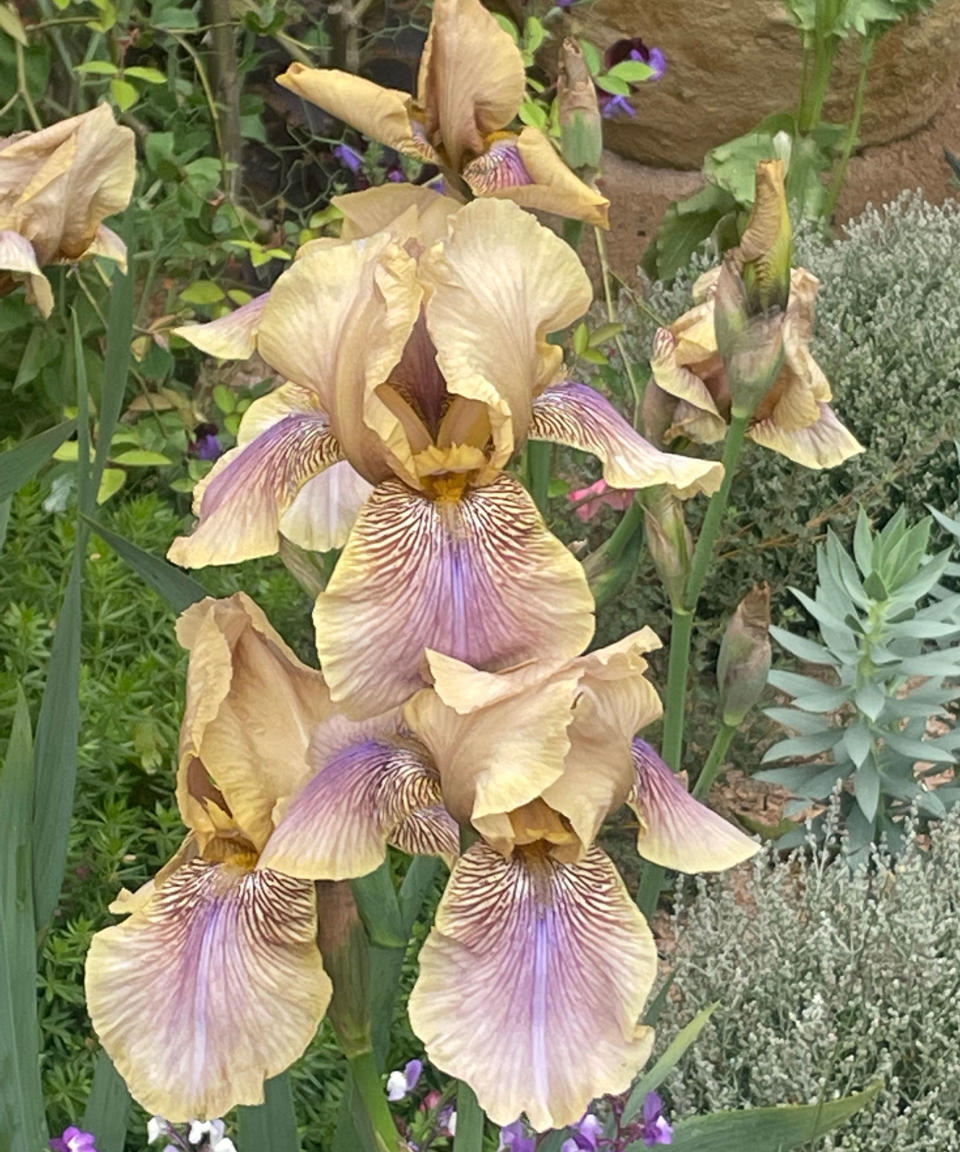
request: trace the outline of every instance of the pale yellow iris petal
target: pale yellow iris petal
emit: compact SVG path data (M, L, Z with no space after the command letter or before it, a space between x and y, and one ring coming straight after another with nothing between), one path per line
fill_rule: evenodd
M421 276L429 291L426 307L427 326L437 351L437 359L450 392L482 402L489 409L495 447L493 465L501 467L529 433L533 397L554 381L562 364L562 349L547 343L547 335L567 326L589 308L591 293L590 282L577 256L569 246L516 205L496 200L477 200L451 218L449 241L432 249L421 263Z
M573 717L573 705L580 677L578 670L571 666L527 687L520 678L512 695L488 703L484 700L491 675L432 652L429 657L435 688L418 693L406 705L404 714L407 724L426 746L439 770L445 805L460 823L472 823L502 851L510 852L513 843L499 843L502 821L490 823L488 817L502 816L538 798L545 789L562 775L570 744L568 729ZM476 682L477 702L473 709L465 706L471 695L471 682ZM511 673L500 673L495 679L510 682ZM453 687L448 700L446 688Z
M515 116L523 100L526 78L522 56L512 38L478 0L435 0L428 39L421 65L418 83L418 103L424 110L426 133L431 142L441 141L449 165L458 171L464 158L483 152L485 136L506 126Z
M206 323L183 325L172 329L173 334L181 337L208 355L222 359L244 360L250 358L257 349L257 336L264 309L270 293L264 293L224 316Z
M94 935L86 965L86 1005L99 1038L135 1098L149 1112L176 1122L222 1116L236 1105L262 1103L264 1080L282 1072L304 1052L324 1014L332 990L316 944L317 925L313 884L273 873L195 861L177 870L126 921Z
M322 725L308 753L311 774L302 790L279 804L274 815L276 827L261 856L259 866L312 880L343 880L368 874L382 863L389 842L427 854L436 854L451 859L457 852L458 837L455 823L442 810L438 771L418 748L398 745L395 737L357 739L332 752Z
M315 248L298 259L275 283L263 313L259 334L259 354L283 377L314 389L349 462L372 484L391 473L390 459L406 464L412 454L401 422L376 394L400 359L419 314L422 291L416 279L416 262L389 234L383 233L363 241Z
M525 126L509 146L516 153L501 152L501 142L495 141L487 152L465 166L463 177L476 194L508 199L523 207L537 209L580 220L601 228L609 227L609 200L579 179L568 167L545 135L533 126Z
M638 740L633 743L634 785L627 802L637 815L639 823L637 850L640 855L656 864L687 873L725 870L748 859L759 851L759 845L689 794L680 778L672 771L648 744Z
M772 419L756 423L747 431L747 436L755 442L781 454L803 466L814 469L835 467L865 449L839 420L830 406L822 402L819 406L819 418L807 427L791 430L781 428Z
M435 925L419 955L419 977L409 1000L410 1022L436 1068L471 1085L490 1120L505 1125L524 1112L536 1131L576 1123L594 1097L624 1092L650 1055L654 1033L638 1022L656 974L657 958L653 937L610 860L596 848L579 864L562 864L531 852L504 859L482 843L472 846L457 863L436 914Z
M186 706L181 734L177 796L186 824L194 826L189 775L197 760L222 793L233 821L259 850L272 832L272 812L277 799L299 789L308 774L307 750L313 728L332 711L321 673L302 664L279 636L259 608L242 592L224 600L207 599L189 608L178 620L178 640L189 652Z
M85 255L89 257L95 256L111 260L116 263L123 274L127 273L127 251L126 244L118 234L101 223L96 230L94 237L85 251Z
M723 467L718 463L660 451L637 433L602 395L586 385L571 381L566 381L548 388L534 400L530 438L560 443L593 454L603 462L603 477L613 488L640 489L657 485L667 485L683 498L702 492L712 494L722 483Z
M704 412L717 418L722 429L725 425L713 397L701 378L682 361L678 353L679 339L670 329L662 328L655 335L651 364L654 381L662 390Z
M527 493L516 480L503 474L486 487L467 490L459 501L430 500L391 480L379 485L360 513L332 577L314 608L318 653L333 698L354 715L372 714L400 703L423 685L423 650L428 647L485 669L505 668L538 655L545 659L570 658L588 643L593 630L592 601L580 563L547 529Z
M416 233L419 245L427 247L446 236L449 217L463 207L462 203L427 186L388 182L383 185L331 198L331 203L343 213L341 239L350 241L390 229L404 213L414 207L417 217Z
M380 86L369 80L337 70L312 68L294 61L285 72L276 78L277 83L355 128L360 133L405 153L425 159L438 159L426 153L423 143L415 137L410 114L411 97L405 93Z
M0 234L0 270L7 271L23 275L40 275L40 270L32 244L18 232L10 230L2 230Z
M372 486L345 461L340 461L306 482L298 492L291 506L281 515L279 526L281 534L295 544L309 551L323 552L343 547L357 516L373 490Z
M197 568L212 564L235 563L260 556L271 555L278 550L283 520L293 509L306 483L342 458L342 451L314 390L289 383L252 403L240 423L237 446L221 456L194 489L194 512L199 519L191 536L177 537L168 551L169 560L184 567ZM290 519L296 532L301 507Z

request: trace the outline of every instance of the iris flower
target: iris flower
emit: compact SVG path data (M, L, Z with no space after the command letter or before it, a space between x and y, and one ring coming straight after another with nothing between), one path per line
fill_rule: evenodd
M429 647L484 668L502 668L537 656L567 658L582 650L593 632L592 601L580 564L550 532L523 486L503 468L528 438L554 441L591 452L603 461L606 482L628 490L664 483L685 494L716 489L723 472L717 463L662 453L639 436L598 392L563 378L562 350L546 338L585 312L592 292L576 253L530 215L506 201L476 201L461 208L430 190L396 187L361 193L368 231L382 222L391 192L412 205L385 229L356 240L320 241L307 246L264 299L253 302L228 333L209 325L178 330L201 347L255 349L287 384L251 405L239 430L238 447L218 460L195 494L196 530L173 544L169 558L186 567L235 562L277 551L281 533L308 547L317 519L310 502L315 477L335 462L346 461L369 487L335 570L315 609L318 651L332 698L352 713L398 705L422 684L422 651Z
M628 801L640 816L639 849L648 859L687 871L727 867L752 855L756 845L688 795L680 782L646 745L632 743L633 733L660 713L660 702L645 676L644 652L659 642L645 629L610 647L567 661L534 661L500 673L485 672L433 651L426 654L434 686L416 693L405 705L401 732L322 756L326 764L288 803L260 864L303 879L342 879L370 872L384 857L384 812L407 811L421 781L438 781L444 807L458 822L481 836L456 862L419 961L420 973L409 1002L410 1021L435 1067L470 1084L490 1119L504 1126L524 1111L536 1130L574 1123L595 1096L624 1091L651 1051L652 1031L637 1023L656 974L654 939L609 858L594 842L606 814Z
M747 435L751 440L813 470L836 466L864 449L840 422L830 405L831 387L809 349L814 325L814 302L820 281L805 269L796 268L791 271L789 297L783 324L783 364L770 390L756 407ZM656 334L651 362L653 375L645 401L645 413L659 410L665 442L682 435L703 444L723 440L732 408L730 390L714 329L714 299L720 268L707 271L694 285L694 307Z
M351 724L335 713L320 673L302 664L248 598L239 593L227 601L206 600L187 610L178 623L178 635L190 655L177 787L178 804L189 834L172 860L136 894L124 892L111 908L128 919L94 935L87 961L86 988L89 1013L103 1045L136 1098L148 1111L179 1122L220 1116L236 1105L262 1102L264 1080L281 1072L304 1052L326 1009L332 991L317 945L318 900L314 884L264 863L283 824L277 814L283 800L301 789L327 751L346 738L360 759L372 733L397 730L397 717L381 717L364 725ZM388 842L422 853L437 851L449 858L456 849L456 828L439 807L437 778L419 773L414 794L398 785L391 794L395 802L377 824L377 860ZM409 802L401 814L397 796Z
M449 186L465 185L474 195L503 197L529 208L541 209L607 227L609 201L579 180L566 166L547 137L533 126L510 130L524 100L526 81L523 59L515 42L478 0L434 0L429 36L421 59L416 97L339 70L310 68L295 62L277 79L280 84L363 133L407 155L443 168Z
M46 318L53 309L52 288L40 269L47 264L73 262L85 256L104 255L125 266L126 249L119 237L102 223L103 219L124 209L130 201L135 175L135 147L133 130L116 124L109 106L103 104L86 113L64 120L39 131L20 133L0 139L0 297L9 294L21 279L26 283L27 298Z

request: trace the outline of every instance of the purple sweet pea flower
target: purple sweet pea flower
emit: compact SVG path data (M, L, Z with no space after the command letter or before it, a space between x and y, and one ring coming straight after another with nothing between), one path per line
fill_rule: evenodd
M653 74L648 80L655 80L661 77L666 67L665 57L660 49L656 47L649 48L641 37L618 39L606 49L603 59L604 68L607 72L617 64L629 60L644 62L653 69Z
M349 169L352 173L357 174L361 171L363 164L363 156L344 142L335 146L332 150L333 154L340 162L345 167Z
M60 1137L54 1138L49 1141L51 1152L97 1152L94 1134L82 1131L74 1126L70 1126L65 1129Z
M626 96L617 94L617 95L607 93L602 101L601 114L603 118L611 118L621 112L632 117L636 115L635 109L631 105Z
M522 1119L518 1119L500 1130L500 1140L498 1152L535 1152L536 1139L534 1135L526 1135Z
M648 1146L661 1145L668 1145L672 1143L673 1128L666 1120L663 1115L662 1100L656 1092L651 1092L646 1095L643 1110L643 1120L640 1132L640 1137Z
M197 459L213 461L219 458L223 451L218 438L216 425L208 423L200 423L194 430L194 439L189 448L189 454Z
M387 1099L392 1102L396 1102L405 1098L416 1086L422 1073L423 1065L419 1059L415 1059L408 1062L402 1071L396 1070L390 1073L387 1080Z
M598 1152L603 1131L603 1124L596 1116L588 1112L571 1130L572 1134L561 1147L561 1152Z

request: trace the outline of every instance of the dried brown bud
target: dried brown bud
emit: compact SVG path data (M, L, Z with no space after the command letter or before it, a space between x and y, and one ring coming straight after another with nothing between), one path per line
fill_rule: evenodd
M369 948L366 932L360 919L349 881L321 881L316 884L318 925L317 938L325 969L333 984L333 993L327 1012L345 1054L349 1057L371 1051L371 1024L369 1006Z
M602 131L602 119L599 109L595 87L578 41L567 37L561 47L557 88L558 116L561 134L561 150L567 164L571 169L596 171L600 168L603 144Z
M766 684L771 662L771 646L769 638L770 612L770 587L764 582L751 590L738 606L728 625L721 644L717 667L717 675L723 723L732 727L738 726L760 697Z

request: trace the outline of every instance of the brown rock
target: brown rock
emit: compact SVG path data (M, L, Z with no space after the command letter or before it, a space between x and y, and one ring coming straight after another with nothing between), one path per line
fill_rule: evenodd
M663 79L640 87L635 98L637 118L607 121L605 143L615 151L644 163L677 168L699 168L707 150L747 131L772 112L795 109L799 93L802 62L801 39L780 0L599 0L572 9L572 29L604 50L617 39L641 35L648 45L661 47L668 64ZM905 137L927 123L942 107L960 72L960 0L941 0L935 6L899 24L880 40L870 68L861 142L869 146ZM852 35L839 52L825 112L827 118L841 123L850 117L861 39Z

